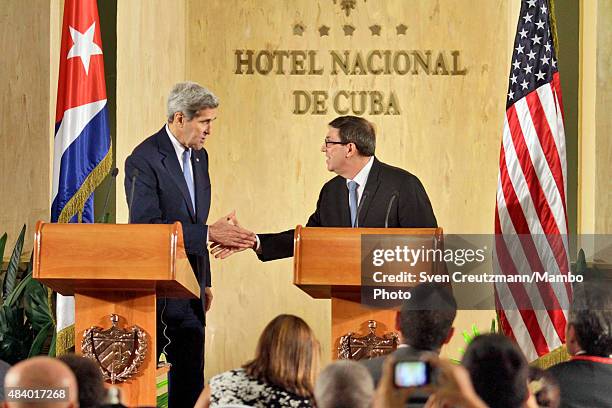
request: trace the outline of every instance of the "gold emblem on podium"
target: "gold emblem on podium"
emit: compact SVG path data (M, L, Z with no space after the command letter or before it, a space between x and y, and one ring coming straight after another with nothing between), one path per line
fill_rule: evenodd
M85 330L81 346L81 350L84 356L92 359L98 363L105 380L110 380L112 384L125 381L137 374L139 367L145 358L148 346L146 332L136 324L126 329L122 329L117 326L119 319L118 315L112 314L110 318L112 326L105 330L97 325Z
M354 332L350 332L340 338L340 344L338 348L338 359L349 359L356 360L369 359L388 354L394 351L397 347L399 343L399 336L394 332L386 333L381 337L376 335L377 322L373 320L368 320L369 333L363 337L356 336Z

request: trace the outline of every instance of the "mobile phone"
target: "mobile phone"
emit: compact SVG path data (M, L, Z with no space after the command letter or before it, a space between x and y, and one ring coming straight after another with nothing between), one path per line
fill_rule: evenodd
M393 370L394 376L393 380L395 386L399 388L420 387L430 384L432 376L432 368L428 362L417 360L404 360L395 362Z

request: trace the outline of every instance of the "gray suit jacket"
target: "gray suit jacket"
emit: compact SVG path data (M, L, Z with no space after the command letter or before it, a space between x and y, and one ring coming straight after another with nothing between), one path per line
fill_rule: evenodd
M372 359L359 361L369 370L374 382L376 388L378 384L382 376L382 369L384 360L388 356L382 356ZM390 355L394 356L395 360L418 359L423 352L426 351L416 349L409 346L402 346L392 353ZM421 392L417 392L411 396L406 405L406 407L413 408L420 408L424 406L429 396L429 393Z

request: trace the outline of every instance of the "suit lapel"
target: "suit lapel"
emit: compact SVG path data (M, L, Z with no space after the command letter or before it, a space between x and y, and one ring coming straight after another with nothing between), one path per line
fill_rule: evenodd
M361 208L359 214L359 226L366 226L365 222L368 212L371 203L378 189L380 183L379 176L381 167L379 162L375 157L368 176L360 204Z
M341 180L341 186L339 186L342 192L342 200L340 204L341 222L341 226L346 227L351 227L352 223L351 224L351 219L349 201L349 192L347 184L346 179L342 177Z
M158 142L160 155L162 156L162 164L168 172L180 191L189 210L190 215L193 221L196 222L195 211L192 205L189 191L174 148L164 127L158 134Z
M205 188L210 183L204 169L208 168L207 158L203 151L195 151L194 149L192 157L192 167L194 171L194 175L196 206L196 217L201 218L204 212L205 196Z

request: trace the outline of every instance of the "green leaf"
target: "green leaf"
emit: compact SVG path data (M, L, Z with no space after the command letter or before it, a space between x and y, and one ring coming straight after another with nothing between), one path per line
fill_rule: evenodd
M28 358L39 355L40 354L46 340L49 335L49 331L53 328L53 324L54 323L50 322L42 328L37 334L32 343L29 353Z
M22 295L30 281L32 281L32 276L31 272L24 277L6 299L4 304L8 306L14 306L20 304L21 298Z
M20 307L11 307L4 305L0 307L0 358L12 365L27 358L29 354L30 346L32 342L32 335L31 330L24 317L24 309Z
M56 349L57 331L55 326L54 329L53 336L52 338L48 355L51 357L56 357Z
M0 239L0 265L2 264L4 257L4 252L7 240L7 233L4 233Z
M26 299L25 304L25 313L33 329L36 333L45 329L49 324L53 326L53 318L48 301L48 293L46 287L36 280L31 279L27 285L25 292Z
M4 278L3 287L3 297L5 300L15 287L17 279L18 268L23 247L25 235L26 227L25 223L22 228L21 232L15 244L9 263L6 274Z
M576 259L575 273L577 274L584 275L588 268L587 266L585 254L583 249L580 249L578 253L577 260Z

